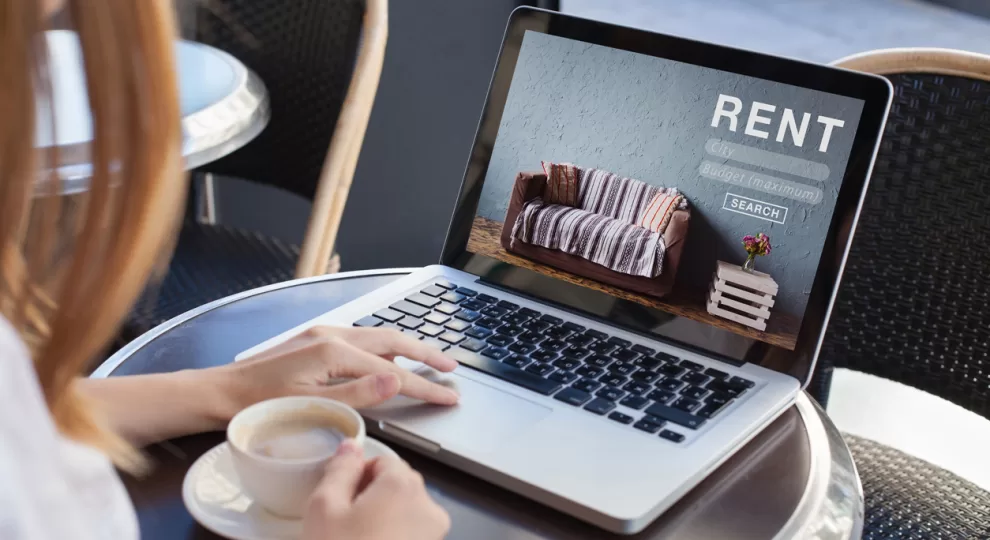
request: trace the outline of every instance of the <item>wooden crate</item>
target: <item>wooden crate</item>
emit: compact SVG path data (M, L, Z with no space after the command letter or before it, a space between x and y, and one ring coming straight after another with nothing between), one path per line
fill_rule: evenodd
M707 298L707 311L712 314L762 331L766 331L766 323L771 315L770 309L774 304L774 298L778 291L777 283L767 274L759 272L747 273L737 266L719 260Z

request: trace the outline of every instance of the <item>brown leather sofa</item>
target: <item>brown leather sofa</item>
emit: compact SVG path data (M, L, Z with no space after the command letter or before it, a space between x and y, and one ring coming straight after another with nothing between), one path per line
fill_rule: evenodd
M665 250L663 269L660 275L653 278L634 276L617 272L578 256L517 241L513 247L511 240L512 229L525 203L543 195L547 179L544 173L522 173L517 175L500 238L501 246L509 252L561 270L623 289L655 297L662 297L672 290L684 245L686 242L691 212L684 210L675 211L664 234Z

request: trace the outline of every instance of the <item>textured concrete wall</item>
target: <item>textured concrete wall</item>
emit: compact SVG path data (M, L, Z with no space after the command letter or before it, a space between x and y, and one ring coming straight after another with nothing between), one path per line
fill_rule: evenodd
M693 204L692 225L677 281L706 287L718 259L741 263L745 256L740 245L741 236L763 231L772 237L774 252L758 261L758 269L769 273L780 284L777 309L801 314L807 301L862 107L857 100L531 32L525 37L490 163L479 208L479 215L503 221L515 174L521 170L540 170L540 161L571 162L584 167L597 167L659 185L678 187ZM822 183L706 155L706 143L713 138L823 163L831 172ZM814 205L700 176L699 167L707 160L815 187L822 191L821 201ZM722 209L727 192L788 208L783 225ZM775 140L780 115L785 107L792 109L799 120L805 111L813 115L803 147L795 147L789 137L780 143ZM711 126L719 94L730 94L742 100L744 107L734 134L725 119L717 129ZM776 105L776 113L763 113L775 120L769 125L755 126L771 133L766 140L743 134L751 101ZM814 121L820 115L845 120L845 126L834 130L826 153L818 151L824 126Z

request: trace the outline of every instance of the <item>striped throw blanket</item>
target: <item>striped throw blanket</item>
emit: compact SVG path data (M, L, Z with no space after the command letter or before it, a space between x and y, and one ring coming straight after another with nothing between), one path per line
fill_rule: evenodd
M638 222L642 212L657 194L679 195L676 189L655 187L638 180L623 177L598 169L581 169L580 174L578 208L546 203L542 198L534 199L525 204L513 226L512 243L517 241L578 256L617 272L630 275L652 278L662 274L665 249L663 234L638 226ZM688 208L685 200L679 208Z
M638 226L584 210L560 205L545 204L540 197L527 202L520 213L512 231L512 242L522 241L526 243L575 255L620 273L651 278L661 274L665 244L660 234Z

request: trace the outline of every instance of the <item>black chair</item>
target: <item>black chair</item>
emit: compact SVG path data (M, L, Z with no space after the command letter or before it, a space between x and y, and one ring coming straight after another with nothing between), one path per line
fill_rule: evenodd
M333 246L379 82L387 36L387 0L196 0L190 4L195 27L184 35L232 54L260 77L267 89L271 114L270 123L257 138L244 147L193 172L194 191L202 200L211 201L214 176L243 179L280 189L312 201L313 205L304 242L300 246L250 230L240 230L213 221L211 211L189 216L182 227L174 257L162 282L149 290L133 312L122 337L127 341L160 323L197 306L245 290L298 277L304 277L337 271L339 264Z
M823 406L827 401L833 367L849 368L918 388L990 419L990 215L990 57L946 50L906 49L865 53L838 62L841 67L887 76L895 88L894 101L827 333L815 378L809 389ZM912 456L861 437L846 436L863 483L866 500L864 539L990 538L990 493L958 476Z

